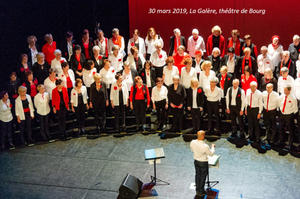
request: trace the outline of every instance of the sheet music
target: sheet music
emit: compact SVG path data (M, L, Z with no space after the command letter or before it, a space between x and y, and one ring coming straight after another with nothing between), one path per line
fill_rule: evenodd
M220 157L220 155L214 155L212 156L208 156L208 164L214 166L217 164Z

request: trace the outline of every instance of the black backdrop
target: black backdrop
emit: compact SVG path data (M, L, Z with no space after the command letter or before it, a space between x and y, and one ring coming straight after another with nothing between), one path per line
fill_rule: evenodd
M94 31L96 22L100 22L102 28L106 37L111 37L111 29L117 26L120 30L120 34L124 36L127 41L129 33L128 1L124 0L50 0L0 0L0 77L1 89L5 88L7 82L9 78L9 73L16 69L20 60L20 55L27 46L27 36L34 34L39 39L37 43L40 51L44 41L43 36L47 33L51 33L58 45L65 39L65 33L69 30L74 33L74 39L78 41L80 39L82 30L86 28L90 30L90 37L95 38Z

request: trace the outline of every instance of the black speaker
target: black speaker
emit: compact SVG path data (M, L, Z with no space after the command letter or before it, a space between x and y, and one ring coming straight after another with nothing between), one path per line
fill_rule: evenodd
M142 181L141 181L137 178L129 174L127 174L127 175L124 179L119 189L119 198L122 199L135 199L139 196L143 183Z

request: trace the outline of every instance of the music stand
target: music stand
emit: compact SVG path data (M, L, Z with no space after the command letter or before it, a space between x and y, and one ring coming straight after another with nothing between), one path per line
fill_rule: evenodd
M218 155L214 155L212 156L208 156L208 161L209 167L213 167L212 168L220 166L219 165L219 160L220 156ZM207 180L206 185L207 183L207 191L209 191L220 182L218 181L210 181L209 176L209 170L208 168Z
M154 149L149 149L145 150L145 160L148 161L149 161L153 160L154 170L154 176L151 176L151 183L154 183L154 185L169 185L171 184L167 182L160 179L155 176L157 175L156 168L156 161L160 159L165 158L165 157L164 153L163 148L158 148ZM162 182L159 184L157 184L157 182Z

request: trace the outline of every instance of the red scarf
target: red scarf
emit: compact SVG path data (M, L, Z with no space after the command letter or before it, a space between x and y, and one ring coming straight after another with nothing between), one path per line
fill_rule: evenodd
M178 46L180 46L181 45L180 40L180 36L179 38L175 37L174 38L174 52L176 55Z
M288 69L290 69L291 63L291 59L289 59L288 64ZM281 63L280 70L283 66L283 62L285 61L282 61Z
M228 48L233 47L235 50L235 54L239 56L240 56L240 41L238 37L237 40L235 44L235 48L233 45L234 41L233 43L233 38L231 38L229 39Z
M79 55L75 55L75 57L78 62L78 64L77 71L81 71L82 70L82 66L80 62L80 55L78 56Z
M119 35L119 36L116 37L118 38L112 37L112 41L114 45L118 45L121 49L122 43L122 36Z
M224 90L225 79L226 79L227 74L223 75L221 75L220 85L223 90Z
M246 57L244 56L242 63L242 74L244 74L245 63ZM249 69L252 69L252 66L251 55L248 60L249 60L249 64L247 65L251 68Z
M109 39L105 38L105 45L106 43L105 50L105 56L108 57L108 40Z

